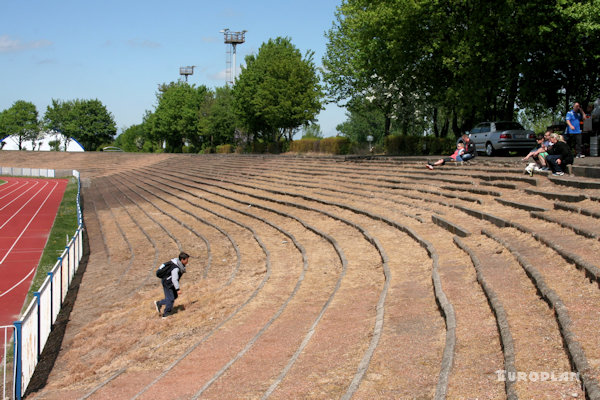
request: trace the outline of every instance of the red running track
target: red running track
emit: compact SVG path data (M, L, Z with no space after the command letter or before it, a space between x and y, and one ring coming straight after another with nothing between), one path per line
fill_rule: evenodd
M45 179L1 177L6 183L0 186L0 325L10 325L18 319L44 248L46 244L66 187L68 179Z

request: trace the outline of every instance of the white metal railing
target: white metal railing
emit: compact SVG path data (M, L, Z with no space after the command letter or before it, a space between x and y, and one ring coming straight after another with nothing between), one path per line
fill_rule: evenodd
M13 340L14 338L15 326L0 326L0 342L2 345L2 354L0 354L1 360L0 358L1 366L0 371L2 375L1 387L2 389L1 395L2 400L13 398L15 394L14 391L14 368L15 364L9 361L10 350L12 347L14 355L14 347L15 343ZM12 367L13 371L9 374L7 369Z
M5 336L9 337L4 343L5 355L3 359L3 374L6 374L7 359L6 350L10 340L13 344L13 366L12 379L3 379L3 391L7 391L7 385L11 387L9 398L21 400L33 375L41 354L67 294L68 288L79 266L83 251L83 223L80 202L81 187L79 171L73 170L71 175L76 177L78 185L77 200L77 210L78 226L75 233L41 286L38 292L34 292L34 298L18 321L12 327L0 327L0 335L3 328ZM65 173L58 174L53 170L22 168L12 168L0 167L0 174L39 177L54 177L58 175L67 176ZM3 392L3 400L7 398Z

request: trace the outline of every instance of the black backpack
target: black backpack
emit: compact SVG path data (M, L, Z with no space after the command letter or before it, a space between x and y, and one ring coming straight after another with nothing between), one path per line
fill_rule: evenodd
M177 265L171 261L167 261L159 267L156 271L156 276L161 279L165 279L165 278L169 277L173 269L173 268L177 267Z

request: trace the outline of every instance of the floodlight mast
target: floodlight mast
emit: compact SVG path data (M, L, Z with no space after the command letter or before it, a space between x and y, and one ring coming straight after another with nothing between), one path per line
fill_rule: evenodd
M226 64L226 83L233 85L236 77L236 46L245 42L245 36L246 30L239 32L233 32L226 28L220 31L220 32L224 34L224 41L228 46Z
M193 71L195 66L187 66L185 67L180 67L180 75L185 76L185 80L187 83L188 79L188 76L193 75Z

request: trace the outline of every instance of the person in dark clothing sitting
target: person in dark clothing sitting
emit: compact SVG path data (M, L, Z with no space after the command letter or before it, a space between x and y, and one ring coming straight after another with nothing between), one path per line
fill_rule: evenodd
M462 156L461 155L462 161L467 161L474 158L477 154L476 150L475 145L470 139L469 135L465 134L463 134L458 140L457 144L458 143L462 142L464 145L464 152Z
M564 175L564 171L568 165L573 163L573 156L569 146L559 134L554 133L550 135L550 140L553 145L548 150L548 155L546 158L547 163L554 175Z

